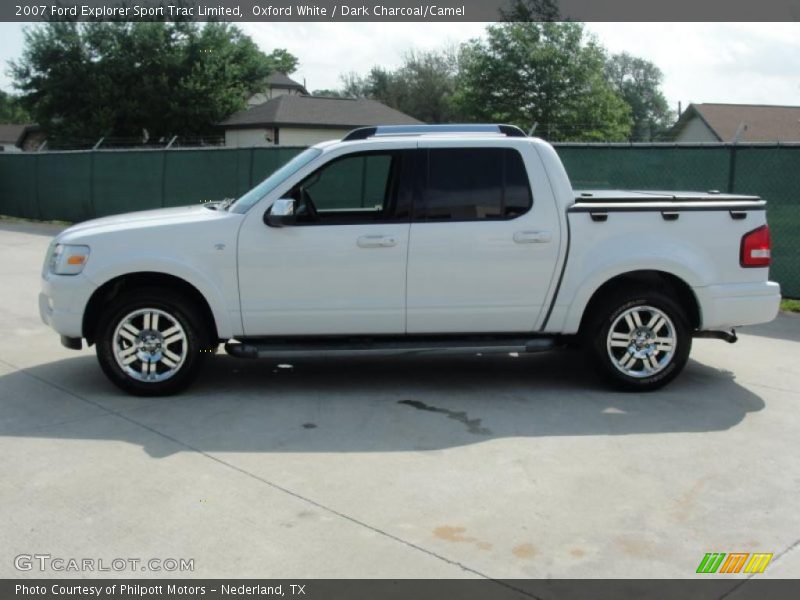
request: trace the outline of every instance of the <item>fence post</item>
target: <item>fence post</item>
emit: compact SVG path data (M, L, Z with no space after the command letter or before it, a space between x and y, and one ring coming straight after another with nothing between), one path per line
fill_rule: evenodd
M91 149L90 154L89 200L90 212L90 218L97 218L97 213L95 203L95 149ZM100 144L104 138L100 138L102 139L96 144L95 148L99 147Z
M34 155L34 181L36 212L39 220L44 220L43 215L41 208L39 184L40 179L39 174L40 169L39 164L40 160L40 156L38 153Z
M728 182L728 186L727 193L734 193L735 189L736 161L737 145L734 141L730 148L729 165Z
M161 207L164 208L165 206L165 194L166 182L167 160L167 156L168 150L161 150L162 154L162 162L161 185Z
M249 155L250 153L248 184L248 190L252 189L253 185L253 179L254 161L255 147L251 146Z

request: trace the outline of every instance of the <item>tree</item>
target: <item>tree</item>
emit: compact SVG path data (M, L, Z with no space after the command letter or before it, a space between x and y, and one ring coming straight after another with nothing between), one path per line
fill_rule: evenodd
M573 22L507 22L487 27L487 40L473 40L462 47L455 100L461 112L473 121L505 122L518 125L526 130L537 124L536 134L551 140L597 140L610 141L627 139L631 126L630 108L610 85L605 72L606 54L594 39L587 35L582 24Z
M274 50L266 56L271 72L280 72L288 75L294 72L299 65L299 61L297 57L288 52L288 50L279 48Z
M376 89L375 77L382 77L383 69L379 67L373 67L368 76L362 77L353 71L339 75L342 84L342 88L336 92L336 95L347 98L354 98L373 97Z
M512 22L515 21L562 21L560 13L558 0L515 0L510 9L501 9L500 13L504 21Z
M669 107L666 99L660 89L663 77L662 73L655 64L627 53L613 55L606 64L606 74L611 85L630 107L633 122L630 141L649 141L657 137L672 125L673 114Z
M266 56L250 38L230 24L211 22L203 26L189 22L153 22L61 23L51 22L26 30L22 58L10 65L16 87L22 91L22 103L54 139L96 139L102 136L120 136L156 139L179 135L201 135L209 132L214 125L245 105L246 97L263 87L264 80L274 68L294 68L298 61L283 49Z
M30 122L30 117L22 106L18 98L0 90L0 123L7 123L22 124Z
M379 101L427 123L440 123L450 121L456 117L456 113L453 98L456 86L457 65L457 53L450 48L439 51L409 51L404 55L402 64L398 69L390 70L377 66L372 68L366 77L361 77L355 73L347 73L341 77L343 85L341 95L348 97L366 97Z
M441 51L408 52L404 58L404 63L389 80L389 97L400 110L420 120L430 123L439 123L451 121L457 118L457 112L453 102L456 86L458 68L457 53L449 49Z
M312 91L311 94L312 96L325 97L334 97L336 98L349 97L342 94L341 90L330 89L324 88L326 89L317 89Z

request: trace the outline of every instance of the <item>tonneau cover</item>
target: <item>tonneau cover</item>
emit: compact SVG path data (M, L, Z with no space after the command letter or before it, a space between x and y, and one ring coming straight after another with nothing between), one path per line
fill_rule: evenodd
M720 193L715 191L703 192L688 191L632 190L575 190L576 196L575 200L581 204L592 203L607 203L630 202L640 203L645 202L688 202L692 201L705 202L758 201L762 199L758 196Z

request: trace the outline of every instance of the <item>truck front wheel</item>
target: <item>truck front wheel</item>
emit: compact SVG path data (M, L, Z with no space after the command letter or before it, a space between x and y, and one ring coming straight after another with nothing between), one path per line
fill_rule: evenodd
M179 294L167 290L143 289L122 296L112 303L99 319L96 351L101 368L113 383L125 391L136 395L157 396L173 394L187 387L196 375L204 356L202 352L208 345L202 334L201 320L191 304Z
M659 292L646 290L630 290L609 297L600 304L598 314L591 327L589 344L594 361L602 375L617 387L629 391L651 391L666 385L680 373L688 360L692 339L684 310L669 297Z

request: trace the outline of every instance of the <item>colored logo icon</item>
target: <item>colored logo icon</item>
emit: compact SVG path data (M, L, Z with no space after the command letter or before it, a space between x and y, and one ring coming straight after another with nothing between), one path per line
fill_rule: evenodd
M697 568L696 572L706 574L714 573L727 574L736 574L741 572L754 574L763 573L773 557L773 553L706 553Z

